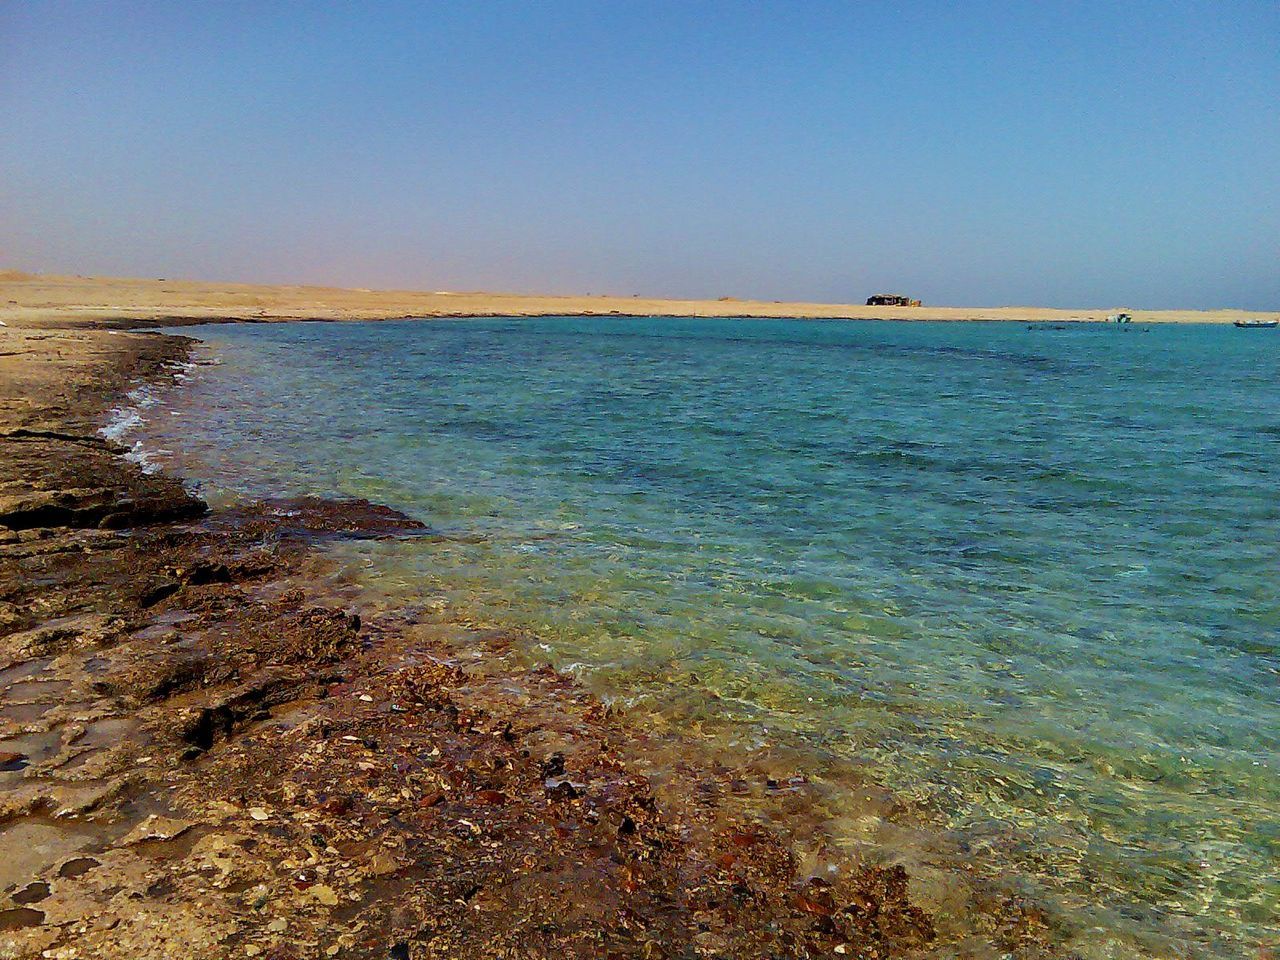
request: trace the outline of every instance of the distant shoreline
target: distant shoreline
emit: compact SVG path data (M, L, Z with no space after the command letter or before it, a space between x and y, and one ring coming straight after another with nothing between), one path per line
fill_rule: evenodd
M42 326L49 323L100 326L126 320L177 326L203 322L272 322L294 320L337 321L518 316L721 317L752 319L819 319L929 321L1104 322L1109 314L1126 311L1136 323L1227 323L1258 317L1280 320L1280 311L1212 310L1140 310L1122 306L1068 309L1032 307L889 307L842 304L723 299L673 299L603 296L560 296L473 292L370 290L310 286L262 285L175 280L60 276L0 271L0 320L12 326Z

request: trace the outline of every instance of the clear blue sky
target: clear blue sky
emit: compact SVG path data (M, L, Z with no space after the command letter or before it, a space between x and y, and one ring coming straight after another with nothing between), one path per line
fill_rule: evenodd
M933 303L1280 309L1280 2L759 2L323 3L175 3L9 2L0 6L0 265L57 272L458 289L851 300L882 290L907 292Z

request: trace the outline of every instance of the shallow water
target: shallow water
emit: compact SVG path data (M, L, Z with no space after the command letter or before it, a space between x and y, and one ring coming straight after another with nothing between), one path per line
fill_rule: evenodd
M200 327L217 367L200 367L168 406L147 408L141 441L214 498L307 493L362 496L406 510L448 535L444 539L346 548L369 584L394 597L444 596L467 614L526 629L529 655L575 672L599 691L691 727L710 727L750 748L778 736L797 737L825 754L856 759L874 778L919 803L967 848L1017 867L1035 888L1079 914L1078 950L1116 956L1112 929L1159 929L1193 952L1230 956L1265 941L1280 923L1280 597L1280 335L1215 327L1028 329L1025 325L587 318Z

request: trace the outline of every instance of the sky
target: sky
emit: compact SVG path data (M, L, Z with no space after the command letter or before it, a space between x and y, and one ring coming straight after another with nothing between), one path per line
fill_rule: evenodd
M874 292L902 292L936 304L1280 309L1280 4L1273 0L1194 2L678 2L545 0L539 3L37 2L0 2L0 267L45 272L402 288L859 302Z

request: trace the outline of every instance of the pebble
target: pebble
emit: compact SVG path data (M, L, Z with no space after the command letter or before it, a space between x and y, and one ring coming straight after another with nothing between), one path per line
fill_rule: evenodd
M310 893L322 904L328 906L336 906L339 901L336 893L330 886L323 884L318 884L310 888Z
M250 815L253 820L258 821L265 821L269 819L269 815L267 811L260 807L255 807L250 809Z

